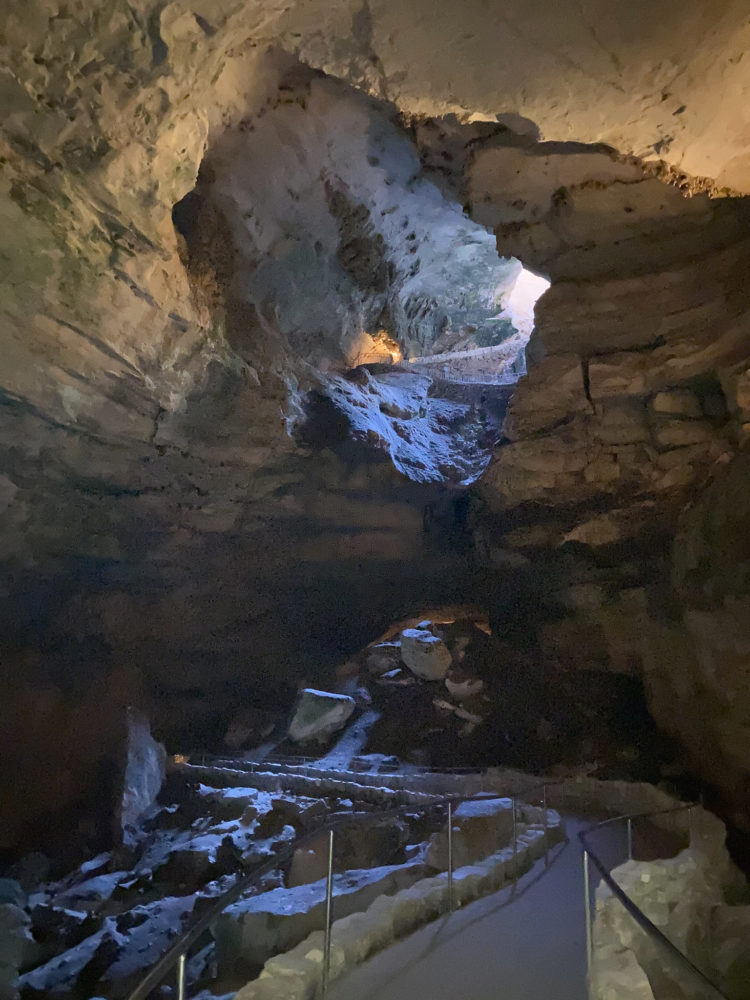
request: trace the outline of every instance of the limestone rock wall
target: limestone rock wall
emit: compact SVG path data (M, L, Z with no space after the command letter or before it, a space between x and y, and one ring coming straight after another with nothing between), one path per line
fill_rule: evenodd
M20 101L3 124L3 199L2 370L0 374L0 595L0 671L7 694L3 718L8 753L2 793L16 808L4 810L0 841L5 848L78 822L78 813L110 807L102 790L121 732L125 706L132 703L150 711L159 737L178 744L209 739L245 699L258 708L285 711L298 686L379 633L396 615L442 595L451 601L471 588L464 553L425 533L425 508L432 527L453 530L454 485L481 472L494 439L465 404L427 400L427 379L420 386L424 413L399 408L398 394L366 393L352 412L368 411L355 430L346 415L313 405L326 391L325 368L356 363L357 338L376 330L386 291L374 280L385 267L401 309L430 297L413 289L399 298L414 260L446 266L435 249L409 253L424 205L449 229L443 249L480 249L502 271L491 234L462 215L424 178L405 132L370 101L319 77L311 97L311 73L286 56L234 52L230 81L203 79L204 97L223 104L212 120L218 137L190 202L208 137L208 119L185 119L155 81L168 71L153 24L125 11L120 19L87 21L81 14L57 21L32 74L65 138ZM360 183L359 200L385 186L376 167L364 160L360 179L355 168L379 128L381 153L393 157L409 212L398 215L398 238L373 228L374 209L334 211L321 172ZM60 96L61 53L89 32L94 44L110 44L110 89L93 54L74 99ZM240 143L267 115L274 120L255 152L275 153L282 199L275 203L259 182L276 161L255 161ZM95 144L105 107L120 147L98 145L101 156L74 154L72 132ZM195 53L191 24L202 38L214 37L192 14L170 36L170 55ZM299 249L320 221L322 242L314 277L300 280ZM395 470L377 420L403 451L414 438L412 477ZM305 127L311 160L296 176L283 180ZM361 266L368 244L376 251L358 286L339 258L348 245L348 267ZM98 814L80 836L106 840L112 817ZM221 193L193 211L210 169ZM474 451L465 464L456 442L465 424ZM348 134L333 130L337 104L353 126ZM265 233L252 232L247 205L255 205ZM80 719L91 714L91 741L80 741ZM118 86L136 90L139 103L115 97ZM314 192L295 203L294 187L304 191L303 174ZM222 155L245 169L221 174ZM32 118L46 136L27 134ZM308 116L299 103L301 93L311 101ZM199 73L219 72L208 60ZM9 60L21 74L19 53Z
M737 961L739 941L747 918L745 906L738 905L747 895L747 882L731 862L725 846L726 828L710 813L698 808L691 811L689 845L672 856L653 861L628 860L610 871L617 884L669 941L728 996L742 996L742 961ZM593 960L589 983L590 998L618 997L688 997L709 989L690 967L667 950L664 945L641 929L603 881L596 888L596 910L593 928ZM661 818L666 829L670 818L666 816ZM644 839L654 835L646 829Z
M724 513L713 510L729 486L743 480L746 412L743 388L750 359L750 303L744 275L749 247L746 202L685 196L603 151L524 149L493 141L478 144L466 166L471 183L490 193L474 209L477 216L495 224L500 248L508 243L528 266L547 270L554 282L537 306L537 325L527 351L528 375L520 380L503 425L505 438L479 485L475 524L478 557L496 572L494 623L525 642L535 632L539 655L575 669L586 666L643 676L657 723L679 738L694 769L721 788L740 823L747 824L744 778L750 765L745 728L747 710L742 528L732 531ZM530 159L529 186L522 199L518 163ZM709 578L697 586L696 572Z
M89 706L99 747L107 744L118 708L138 699L169 705L175 732L187 731L207 705L204 683L222 661L220 702L244 696L250 682L273 698L287 696L275 681L316 669L342 643L356 648L427 593L434 603L468 589L464 556L423 544L423 506L451 500L439 484L425 494L377 456L349 447L341 424L328 451L290 438L315 382L311 365L352 347L351 329L340 323L290 351L288 336L301 325L295 303L253 311L234 258L241 227L215 211L202 233L214 252L191 262L171 214L200 183L199 166L274 109L279 127L296 124L298 94L279 112L291 64L321 71L384 102L389 117L453 116L449 144L422 150L433 181L461 194L477 222L495 228L501 250L556 279L538 314L540 330L507 424L509 439L489 474L477 536L497 576L496 620L517 623L540 607L533 552L544 552L545 645L579 652L581 629L618 669L641 669L630 619L655 594L677 622L671 595L648 581L665 579L676 515L737 444L746 422L744 224L738 202L685 201L641 168L598 150L578 150L586 169L550 157L575 151L527 148L532 141L607 143L624 155L664 161L667 181L686 171L688 187L749 189L747 17L743 0L618 4L603 0L572 4L369 0L281 4L247 0L215 4L7 1L0 40L0 354L0 454L2 669L15 773L35 776L26 816L17 797L1 841L9 845L40 823L55 773L54 811L96 787L91 761L80 760L79 722ZM373 229L355 225L348 270L338 261L338 320L353 270L387 232ZM384 291L368 286L346 313L375 324ZM426 182L400 146L399 203ZM363 200L330 195L334 215L350 226ZM377 120L352 111L346 118L359 138ZM33 750L13 736L43 717ZM250 189L228 188L223 176L223 204L241 205ZM310 101L324 110L331 82L316 82ZM393 305L397 325L416 299L407 295ZM333 119L313 115L321 146ZM330 214L321 221L321 243L332 246ZM514 168L534 181L514 189ZM405 318L424 333L419 310ZM562 591L575 613L559 610ZM294 134L280 143L293 156Z

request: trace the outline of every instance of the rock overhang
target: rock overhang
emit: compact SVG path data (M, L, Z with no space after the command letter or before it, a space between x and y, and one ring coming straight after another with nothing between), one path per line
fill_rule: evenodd
M3 148L4 286L3 463L8 579L7 633L15 644L48 634L38 670L47 679L60 648L77 663L83 645L105 659L115 655L166 680L170 652L199 651L179 682L182 713L213 658L234 659L234 677L246 672L247 623L273 614L273 596L297 615L302 592L318 585L321 564L333 572L328 598L353 581L332 571L337 560L353 569L421 558L420 510L382 506L376 533L374 503L352 510L375 485L390 496L383 469L361 464L356 477L336 455L306 463L286 431L304 416L302 402L318 374L293 358L346 358L349 331L312 329L291 309L296 351L279 332L274 308L258 317L207 270L191 285L179 256L171 209L200 183L199 170L226 137L271 114L283 86L295 116L303 110L296 100L313 66L317 90L355 85L389 112L371 119L380 147L397 111L424 133L426 118L452 122L462 138L442 151L459 158L441 177L474 219L493 226L500 250L557 279L542 304L530 373L514 402L505 430L521 447L504 447L483 488L507 512L535 490L544 507L581 502L613 507L608 530L638 536L652 506L679 512L683 496L717 473L746 429L743 210L737 199L680 198L677 189L747 190L746 88L745 11L737 1L713 12L697 1L617 13L603 0L584 9L435 4L306 5L271 11L256 2L193 11L178 3L127 11L107 2L63 11L13 9L6 21ZM703 444L613 440L598 425L625 407L607 397L677 389L709 369L722 385L731 419L729 438L712 424ZM367 170L381 174L374 203L387 212L387 189L417 187L418 161L402 140ZM665 184L597 145L595 170L576 174L584 149L540 149L533 139L587 142L665 162ZM356 333L366 306L379 332L378 296L363 294L355 279L367 246L354 241L336 278L359 299L345 319ZM405 280L400 323L423 345L435 333L421 314L415 274ZM265 632L252 668L267 677L299 655ZM519 159L536 177L528 194L529 218L499 182ZM342 489L348 500L311 523L306 514ZM320 596L313 615L300 612L292 628L304 634L326 602ZM350 218L353 200L338 187L327 196ZM632 343L632 319L649 300L654 307ZM497 154L520 123L525 146ZM440 205L436 173L434 190L421 186L425 205ZM673 307L678 297L701 292L688 311ZM510 546L510 556L526 560L536 545ZM313 251L295 258L294 267L320 262ZM692 184L678 169L713 180ZM601 81L600 100L591 101L592 80ZM260 583L247 569L265 561ZM565 534L577 531L576 519L565 517ZM493 250L488 233L474 248ZM288 571L302 551L304 569ZM469 225L458 209L450 221Z

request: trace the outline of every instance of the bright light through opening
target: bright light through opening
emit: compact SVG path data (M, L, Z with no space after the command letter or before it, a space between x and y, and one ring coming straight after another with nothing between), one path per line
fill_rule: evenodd
M504 293L501 312L487 318L487 323L504 322L510 326L511 333L491 346L463 345L453 351L410 357L409 363L426 374L450 380L495 383L515 382L521 374L525 373L525 350L535 324L535 306L540 297L550 286L550 281L521 267L511 288Z
M536 303L541 296L550 286L550 281L523 268L506 301L507 312L516 329L528 339L534 327L534 310Z

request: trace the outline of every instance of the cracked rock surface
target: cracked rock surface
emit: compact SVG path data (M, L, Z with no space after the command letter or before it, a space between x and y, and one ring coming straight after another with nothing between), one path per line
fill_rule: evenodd
M497 633L534 660L640 676L657 722L680 740L695 772L718 789L726 815L750 826L745 554L744 453L750 421L747 265L750 168L748 21L743 0L613 4L608 0L550 4L368 0L137 4L9 0L4 11L0 83L0 674L3 684L0 793L0 845L6 851L66 829L92 849L110 837L110 816L98 813L127 704L149 709L158 739L212 741L240 706L274 715L325 669L376 638L389 622L444 601L482 601ZM523 376L505 414L507 396L390 366L403 357L507 343L506 308L521 264L553 282L539 303Z

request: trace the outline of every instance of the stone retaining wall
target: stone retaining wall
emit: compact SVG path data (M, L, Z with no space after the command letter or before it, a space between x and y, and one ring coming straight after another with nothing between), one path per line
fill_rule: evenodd
M612 872L625 890L667 936L703 968L726 984L732 998L746 996L737 990L750 974L746 943L750 933L750 907L746 884L731 862L724 843L726 832L723 822L700 806L649 818L650 825L690 837L690 847L671 858L654 862L628 862ZM314 767L262 764L263 772L190 767L190 771L215 784L217 774L228 784L248 783L275 791L290 790L304 794L337 794L384 805L425 804L436 795L470 796L485 793L527 797L534 805L522 807L521 818L528 826L519 837L518 870L526 870L543 847L542 811L543 779L501 767L474 774L429 773L391 775L317 771ZM602 883L597 890L593 964L589 985L589 1000L678 1000L692 996L684 987L685 972L644 934ZM335 976L441 913L448 879L443 873L389 896L380 896L362 913L354 913L334 923L331 976ZM673 809L683 804L667 791L646 783L600 780L581 775L562 780L550 779L545 788L549 809L593 817L634 815ZM316 931L286 954L267 960L260 978L237 993L238 1000L313 1000L319 988L322 957L322 932ZM481 863L461 868L453 875L457 901L465 902L503 886L513 849L504 849ZM553 840L561 835L558 813L550 811L550 835Z
M630 860L611 870L612 877L649 920L696 966L732 1000L746 997L750 961L746 952L750 928L750 907L735 904L749 896L745 879L731 861L725 846L726 827L715 816L698 807L690 811L661 817L662 823L673 822L690 836L689 846L671 857L649 862ZM602 880L596 891L596 913L593 928L593 959L589 982L589 1000L690 1000L694 997L719 998L691 968L665 945L641 929Z
M331 937L330 980L337 978L348 969L445 912L447 906L448 876L444 873L421 881L391 896L380 896L362 913L355 913L333 923ZM550 811L546 828L534 821L539 811L522 812L520 817L523 825L516 842L516 851L507 847L483 861L457 869L453 876L454 903L461 905L497 890L529 869L535 860L543 856L548 845L564 837L563 824L558 814ZM316 931L293 949L266 962L260 977L236 993L235 1000L311 1000L321 995L324 942L322 931Z

